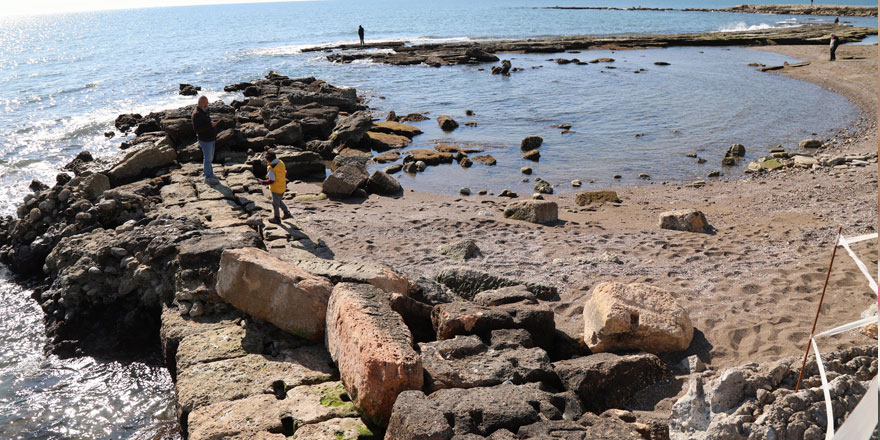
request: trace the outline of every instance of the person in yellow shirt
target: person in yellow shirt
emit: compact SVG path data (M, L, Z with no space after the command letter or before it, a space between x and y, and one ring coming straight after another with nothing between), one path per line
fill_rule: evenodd
M268 185L271 193L274 217L268 221L275 224L280 224L279 209L283 210L285 219L292 217L289 210L283 200L283 195L286 190L287 179L286 172L286 167L283 161L277 158L274 152L268 151L263 155L268 164L267 169L267 178L261 183Z

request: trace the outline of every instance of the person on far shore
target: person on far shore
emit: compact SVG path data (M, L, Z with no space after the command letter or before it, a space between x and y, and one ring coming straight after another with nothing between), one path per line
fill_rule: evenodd
M834 21L835 26L836 25L839 24L839 17L836 17Z
M830 61L835 61L836 59L835 53L837 48L839 45L839 40L837 36L833 34L831 34L830 43Z
M287 179L286 172L286 167L283 161L277 159L276 154L271 151L267 151L264 155L267 164L267 179L260 181L264 184L269 185L269 189L271 193L274 217L268 221L271 223L280 224L279 209L283 210L285 219L292 217L290 212L283 200L283 195L286 190Z
M362 46L365 44L364 39L364 28L360 25L359 24L358 33L359 38L360 42L361 47Z
M212 122L208 109L208 98L203 95L199 97L197 105L192 114L192 123L198 139L199 146L203 154L203 167L205 182L211 185L219 184L219 180L215 178L213 173L212 162L214 156L216 135L216 126L219 122Z

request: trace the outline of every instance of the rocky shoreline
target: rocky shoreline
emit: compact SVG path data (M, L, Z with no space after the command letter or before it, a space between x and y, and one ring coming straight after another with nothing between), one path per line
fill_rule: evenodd
M291 78L273 72L263 79L228 86L245 96L240 102L212 104L212 115L220 121L215 170L222 184L209 186L201 179L201 157L188 120L192 107L117 118L119 131L134 130L136 137L123 143L126 155L117 163L104 163L82 153L51 186L36 181L16 215L0 220L0 260L18 274L39 280L34 296L44 311L51 351L63 356L93 355L112 356L131 351L160 352L176 384L180 429L185 438L431 439L630 438L715 438L722 433L732 438L822 438L825 411L813 361L804 390L793 394L799 359L722 369L706 366L693 321L677 295L649 285L650 280L599 283L582 304L576 331L560 321L561 289L528 277L501 275L467 262L482 252L474 241L456 240L439 251L454 263L434 272L398 269L369 258L340 259L337 246L299 217L300 213L362 203L377 196L396 202L408 197L394 178L383 172L365 173L372 154L405 145L419 130L402 122L374 120L353 89L341 89L314 78ZM864 346L835 353L825 362L832 376L838 418L853 407L878 369L875 349ZM269 146L286 162L292 179L323 180L315 193L298 190L311 184L292 182L296 218L279 226L263 221L271 208L267 191L256 180L266 172L258 157ZM565 201L521 200L504 204L504 218L530 227L559 228ZM415 172L436 163L471 160L472 150L410 150L402 166ZM667 213L669 229L711 233L701 212ZM690 389L667 414L637 403L675 396L685 382ZM586 195L579 206L621 202L616 195ZM533 140L523 143L523 152L537 151ZM600 264L617 264L612 254Z
M808 15L869 17L878 15L877 8L868 6L836 5L828 5L776 4L756 5L744 4L728 8L715 9L711 8L686 8L682 9L664 8L631 7L627 8L609 7L594 7L560 6L546 7L542 9L567 10L604 10L637 11L672 11L697 12L757 13L783 15Z
M446 65L477 64L500 61L496 54L507 53L556 53L594 49L635 49L686 46L754 46L777 45L803 45L826 44L831 33L836 34L842 43L859 41L869 35L877 35L877 29L827 24L811 24L797 27L744 31L662 35L639 35L608 37L581 36L540 39L469 42L435 43L412 45L405 41L376 43L363 46L351 44L305 48L302 52L333 52L326 56L330 62L349 63L358 60L370 60L374 62L400 66L422 64L437 67ZM392 52L364 52L364 49L386 49Z

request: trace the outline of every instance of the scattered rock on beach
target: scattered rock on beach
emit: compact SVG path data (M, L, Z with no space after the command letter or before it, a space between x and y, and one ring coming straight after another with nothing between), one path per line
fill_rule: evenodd
M463 260L467 260L478 256L480 251L474 240L466 239L439 246L437 251L441 254L454 259Z
M354 165L344 165L333 171L322 184L322 192L332 197L347 197L352 195L355 191L363 186L367 183L369 177L362 166Z
M799 142L799 147L803 149L814 149L822 147L823 145L822 141L817 139L806 139Z
M397 180L390 176L385 172L377 170L372 173L369 178L367 184L368 189L371 193L383 195L395 195L401 193L403 189L401 185Z
M117 183L124 183L147 175L156 169L170 165L177 159L177 154L175 150L172 146L164 144L157 144L132 151L121 161L109 171L109 176L112 182Z
M654 62L654 65L661 66L669 66L670 64L670 63L662 61L661 61Z
M584 306L584 343L594 352L626 350L641 350L651 353L677 352L686 350L690 344L693 334L693 326L686 310L679 305L670 293L656 287L640 283L626 284L615 282L604 282L595 287L590 298Z
M598 191L590 191L582 192L576 195L575 199L576 205L583 206L594 203L619 203L620 199L615 191L605 190L600 190Z
M522 200L524 201L513 202L507 205L504 211L504 217L519 220L542 224L549 224L558 221L558 207L555 202L531 200Z
M745 147L741 144L732 144L729 148L725 156L734 157L744 157L746 153Z
M668 211L660 214L659 224L659 228L681 231L703 233L707 233L711 232L711 228L708 224L704 214L700 211L693 209L683 209L685 210Z
M553 194L553 189L549 182L543 180L539 178L534 187L535 192L541 194Z
M532 168L528 167L522 167L520 170L522 174L529 175L531 175L533 171Z
M452 131L456 129L460 125L450 116L446 115L442 115L437 118L438 124L442 130L447 131Z

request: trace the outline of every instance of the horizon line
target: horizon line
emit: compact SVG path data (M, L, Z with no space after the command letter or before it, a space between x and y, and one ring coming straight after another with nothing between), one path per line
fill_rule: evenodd
M164 5L162 4L150 4L156 0L144 0L143 4L132 6L128 5L116 6L110 3L96 7L88 7L79 9L73 8L72 9L58 8L36 12L34 11L24 11L0 12L0 19L11 18L18 18L35 17L51 15L84 13L110 11L115 11L149 9L172 8L198 6L253 5L275 3L292 3L319 2L325 0L214 0L182 0L178 3Z

